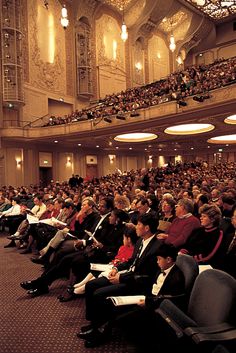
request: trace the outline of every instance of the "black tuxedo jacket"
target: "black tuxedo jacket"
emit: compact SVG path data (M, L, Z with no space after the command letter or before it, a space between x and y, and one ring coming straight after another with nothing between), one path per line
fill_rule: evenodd
M159 295L154 296L154 295L147 297L145 303L147 307L156 308L161 304L159 303L163 300L163 296L177 296L183 294L185 294L185 278L183 273L179 268L177 265L174 265L167 276L158 294ZM160 273L160 271L158 271L154 284L156 282L158 277Z

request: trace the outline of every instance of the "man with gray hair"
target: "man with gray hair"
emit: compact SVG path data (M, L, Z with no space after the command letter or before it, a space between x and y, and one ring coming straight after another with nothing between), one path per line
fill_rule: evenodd
M164 239L166 243L174 245L177 249L181 249L194 229L200 228L200 223L199 219L194 216L193 215L194 206L192 201L188 199L180 199L176 206L176 217L173 221L168 231L168 234L162 233L158 235L158 239Z

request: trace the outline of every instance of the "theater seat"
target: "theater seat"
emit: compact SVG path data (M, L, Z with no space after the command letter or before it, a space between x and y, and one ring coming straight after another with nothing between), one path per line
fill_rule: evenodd
M197 263L193 257L185 254L181 254L177 256L176 263L179 268L180 268L184 275L185 281L185 293L183 297L178 299L178 306L179 306L184 310L188 309L187 308L190 295L192 289L195 281L199 273L199 268ZM177 303L176 300L173 302Z
M170 345L177 344L183 352L211 352L216 343L229 342L231 347L235 347L236 341L236 318L235 314L236 298L236 280L228 274L220 270L213 269L204 271L198 275L193 286L190 297L187 312L185 313L171 301L166 299L160 304L159 308L155 311L157 316L163 325L157 328L166 335L170 335L171 343Z

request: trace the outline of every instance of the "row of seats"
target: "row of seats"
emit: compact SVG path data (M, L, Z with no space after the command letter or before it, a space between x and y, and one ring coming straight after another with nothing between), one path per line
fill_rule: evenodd
M165 340L165 348L168 341L170 346L169 352L173 346L183 353L200 353L220 353L227 352L232 353L236 351L236 280L227 273L220 270L212 269L205 270L199 274L194 260L189 255L179 255L176 262L183 272L185 277L186 285L186 295L189 295L187 308L180 306L178 301L173 298L164 299L156 311L157 320L161 321L161 326L163 329Z

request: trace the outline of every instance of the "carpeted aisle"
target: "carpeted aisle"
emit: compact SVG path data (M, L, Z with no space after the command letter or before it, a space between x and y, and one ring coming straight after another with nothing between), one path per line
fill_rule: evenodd
M41 274L41 265L33 264L30 260L31 255L21 255L16 248L12 248L4 249L3 246L9 242L6 238L6 234L0 234L0 338L0 353L76 353L81 352L126 353L127 351L124 341L116 337L110 342L102 346L95 349L88 349L84 348L83 341L77 338L76 334L79 330L80 326L86 324L84 316L84 299L80 298L67 303L61 303L57 300L57 296L63 293L66 287L66 281L62 280L58 280L51 286L49 294L35 298L30 298L24 290L19 285L21 281L33 279L37 277Z

